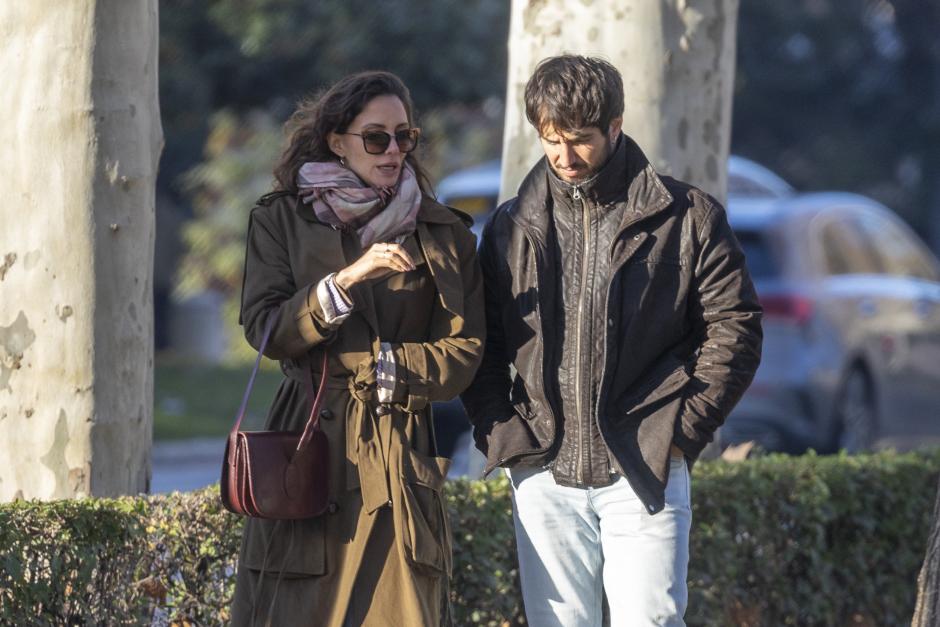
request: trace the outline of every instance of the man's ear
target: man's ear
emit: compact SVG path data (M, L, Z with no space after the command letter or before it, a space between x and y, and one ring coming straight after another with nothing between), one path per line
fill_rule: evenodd
M608 133L608 138L611 143L615 142L620 133L622 129L622 117L618 117L611 120Z
M327 142L331 150L337 157L341 158L345 157L342 140L339 134L331 131L328 135Z

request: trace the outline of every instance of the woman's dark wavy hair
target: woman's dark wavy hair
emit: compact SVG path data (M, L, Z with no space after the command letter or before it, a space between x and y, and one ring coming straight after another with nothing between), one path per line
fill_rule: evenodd
M409 125L414 127L414 109L409 91L399 77L392 73L381 71L368 71L347 76L329 88L312 97L303 99L285 125L285 133L288 137L287 146L274 170L275 190L297 193L297 175L302 165L307 162L323 162L339 159L328 146L329 132L344 133L352 121L374 97L392 95L400 99L405 109ZM424 192L430 194L431 187L427 176L416 157L416 152L406 155L406 160L414 169L419 185Z

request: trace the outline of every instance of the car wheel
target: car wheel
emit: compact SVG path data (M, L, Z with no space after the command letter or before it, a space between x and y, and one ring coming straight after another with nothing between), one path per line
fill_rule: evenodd
M869 450L874 442L876 423L876 412L873 389L870 378L863 369L856 367L850 371L843 384L836 409L839 427L838 448L851 453Z

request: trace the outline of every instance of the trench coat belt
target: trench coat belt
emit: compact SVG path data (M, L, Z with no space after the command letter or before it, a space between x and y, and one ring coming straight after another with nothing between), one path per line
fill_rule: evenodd
M352 431L347 434L348 457L356 461L358 473L347 473L347 489L353 488L356 478L361 490L364 511L370 513L387 504L392 505L392 484L397 481L401 468L392 467L400 464L401 454L392 454L392 447L401 447L400 436L393 427L400 411L393 410L380 415L377 411L374 380L370 383L350 379L349 386L352 402L346 428Z
M346 490L361 488L364 509L370 513L392 501L392 485L398 481L399 468L390 467L391 460L398 460L394 465L400 465L401 454L390 455L392 446L400 446L400 435L395 433L393 426L399 412L395 409L381 416L377 414L376 382L374 369L364 368L358 372L342 375L330 375L325 386L329 390L348 390L351 398L346 410L346 458L351 462L346 465ZM291 367L283 370L287 377L304 385L304 379L299 367ZM318 369L312 369L313 380L318 383L320 379ZM307 390L312 400L313 391Z

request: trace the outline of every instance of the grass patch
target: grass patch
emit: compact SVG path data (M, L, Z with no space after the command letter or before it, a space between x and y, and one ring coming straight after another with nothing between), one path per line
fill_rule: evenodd
M188 363L172 359L157 359L155 364L154 397L154 440L166 440L224 436L231 428L251 372L251 365L237 367ZM274 363L268 362L268 366L259 371L249 403L245 422L253 428L260 428L264 417L278 387L284 377Z

